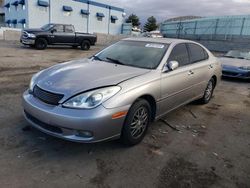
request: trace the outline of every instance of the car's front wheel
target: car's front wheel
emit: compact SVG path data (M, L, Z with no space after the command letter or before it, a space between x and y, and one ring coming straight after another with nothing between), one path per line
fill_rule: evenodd
M48 45L47 40L43 38L40 38L36 40L35 44L35 48L39 50L43 50L46 49L47 45Z
M205 104L209 103L209 102L211 99L213 95L213 93L215 86L215 82L214 78L211 78L208 83L206 89L205 89L203 97L199 100L200 103Z
M123 127L121 136L121 140L125 145L132 146L137 144L141 142L145 135L149 124L151 119L151 108L149 104L146 100L142 99L139 99L133 104L128 113Z

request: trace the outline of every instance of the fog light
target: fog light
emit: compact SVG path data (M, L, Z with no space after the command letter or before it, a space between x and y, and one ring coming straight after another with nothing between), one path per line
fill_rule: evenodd
M92 133L88 131L76 131L76 134L75 135L79 137L89 138L93 137L93 133Z

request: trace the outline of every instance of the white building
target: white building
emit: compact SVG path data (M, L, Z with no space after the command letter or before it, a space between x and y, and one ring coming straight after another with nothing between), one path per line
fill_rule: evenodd
M122 25L124 21L124 15L125 17L124 9L113 5L105 4L103 1L97 0L34 0L5 0L4 6L5 16L5 20L6 26L16 28L37 28L49 23L71 24L75 26L76 31L82 32L93 33L120 34L122 29Z

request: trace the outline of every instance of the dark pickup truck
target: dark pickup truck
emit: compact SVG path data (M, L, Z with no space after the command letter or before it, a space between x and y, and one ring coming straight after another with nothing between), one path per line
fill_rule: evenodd
M23 30L21 37L20 42L25 45L28 45L37 49L41 50L45 49L48 45L68 45L73 47L76 48L80 46L82 50L89 50L91 45L95 45L95 44L97 40L97 36L92 34L75 32L74 26L72 25L58 24L46 24L46 25L38 29L29 29Z

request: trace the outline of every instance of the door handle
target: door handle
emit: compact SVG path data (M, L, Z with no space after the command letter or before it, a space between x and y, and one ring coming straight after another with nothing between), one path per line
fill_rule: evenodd
M188 73L188 75L193 75L194 73L191 69Z

